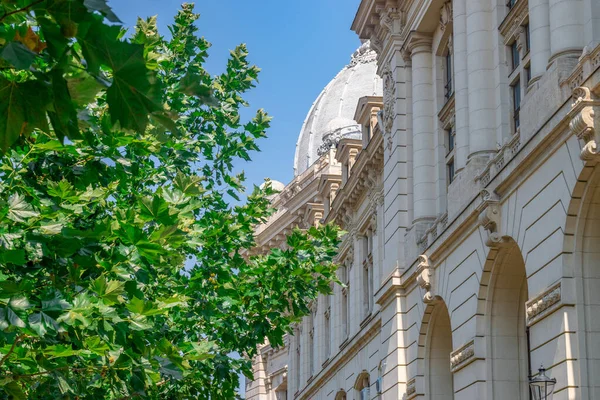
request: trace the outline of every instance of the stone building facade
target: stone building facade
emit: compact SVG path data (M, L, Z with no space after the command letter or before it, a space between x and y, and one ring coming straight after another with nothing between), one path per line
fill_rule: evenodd
M280 245L289 228L334 221L348 231L338 252L339 276L346 286L335 286L333 296L322 296L282 349L262 348L255 362L255 380L247 385L247 399L333 399L528 400L528 380L542 363L557 381L553 399L600 399L600 153L600 2L596 0L431 0L362 0L351 28L365 41L351 62L317 99L301 132L295 161L296 177L273 200L279 210L266 225L257 229L258 244L266 248Z

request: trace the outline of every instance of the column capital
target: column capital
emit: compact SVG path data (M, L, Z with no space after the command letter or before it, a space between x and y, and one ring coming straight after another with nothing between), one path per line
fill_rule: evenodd
M423 52L431 52L432 48L432 35L414 31L412 31L407 38L405 46L408 52L410 52L411 57L418 53Z

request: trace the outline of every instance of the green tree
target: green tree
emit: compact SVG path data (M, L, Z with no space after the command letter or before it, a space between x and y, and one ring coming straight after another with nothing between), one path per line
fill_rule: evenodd
M242 96L255 85L259 69L249 64L244 45L232 51L224 73L213 77L202 68L210 44L196 35L194 7L185 3L170 27L171 39L160 37L154 18L140 20L129 39L104 0L1 1L0 6L0 141L4 150L0 163L0 396L43 399L66 398L114 399L125 398L235 398L239 371L251 377L250 361L230 356L235 352L251 357L265 340L278 347L290 326L308 312L308 304L320 293L328 293L336 272L333 260L340 233L330 225L290 234L285 249L252 256L254 226L266 220L271 212L268 197L273 190L256 188L242 201L238 200L245 192L243 174L234 174L233 162L248 159L269 126L269 117L260 109L252 120L243 122L238 111L247 104Z

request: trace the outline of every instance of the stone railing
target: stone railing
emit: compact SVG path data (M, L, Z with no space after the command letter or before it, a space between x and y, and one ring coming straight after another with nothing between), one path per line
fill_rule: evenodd
M569 94L576 88L582 85L595 70L600 67L600 44L593 49L585 48L584 49L577 65L571 74L562 84Z
M488 163L485 169L475 179L480 183L482 187L486 187L495 175L496 176L502 169L517 153L521 146L520 133L518 130L499 150L495 156Z
M433 244L439 235L440 235L444 232L448 225L448 213L446 212L436 219L430 227L426 230L424 234L417 242L419 254L423 254L427 248Z

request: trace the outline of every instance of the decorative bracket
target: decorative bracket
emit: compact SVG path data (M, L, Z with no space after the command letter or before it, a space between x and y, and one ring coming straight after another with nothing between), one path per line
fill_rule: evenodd
M574 89L572 93L572 100L573 98L572 108L568 115L571 120L569 126L573 134L585 143L580 154L580 158L585 161L598 160L600 154L597 147L600 140L600 123L597 128L596 123L600 115L600 101L594 98L589 88L581 86Z
M479 224L487 231L488 235L486 242L485 242L488 247L498 247L507 242L508 236L502 235L501 226L501 209L498 195L494 192L484 188L481 192L482 199L482 203L480 206L481 211L478 220Z
M432 284L433 278L433 269L430 265L428 257L425 255L419 255L419 264L417 268L417 275L416 279L417 283L420 287L426 291L422 301L427 304L432 303L439 298L433 294Z

